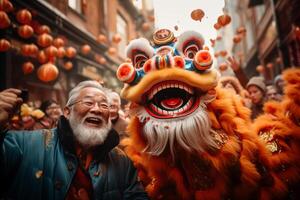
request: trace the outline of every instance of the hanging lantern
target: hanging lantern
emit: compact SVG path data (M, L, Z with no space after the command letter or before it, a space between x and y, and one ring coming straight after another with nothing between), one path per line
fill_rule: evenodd
M239 27L236 31L237 34L243 34L243 36L246 32L246 28L244 27Z
M193 10L191 13L191 18L196 21L198 21L199 19L200 23L205 14L203 10L199 9L195 9L197 10Z
M46 33L46 34L50 34L51 32L51 30L49 26L45 25L40 25L42 26L38 26L36 30L36 33L39 35Z
M99 63L103 65L107 63L107 60L103 57L102 56L99 60Z
M215 29L218 30L223 26L218 23L215 23L214 26Z
M10 26L11 22L8 16L4 11L0 11L0 29L4 29Z
M63 58L65 56L66 52L64 48L65 47L59 47L57 50L57 57L59 58Z
M1 0L0 3L0 10L6 12L7 13L13 11L14 8L13 7L12 3L7 0Z
M101 34L99 34L97 38L97 40L98 42L103 44L106 43L107 43L107 37L105 35Z
M63 68L68 71L69 69L70 71L73 67L73 63L70 61L68 61L64 63Z
M32 16L29 10L25 9L21 9L23 10L19 10L17 13L16 17L17 21L21 24L30 24L31 20L32 20Z
M117 33L113 36L112 41L117 44L122 40L120 39L122 39L120 35Z
M23 46L22 44L21 51L22 55L24 56L28 56L35 57L38 53L38 47L34 44L24 44Z
M215 44L215 40L214 39L210 39L211 44L212 48Z
M9 50L11 46L10 42L8 40L4 39L0 39L0 52L4 52Z
M53 41L53 45L58 48L64 46L65 44L64 40L63 39L58 37L59 38L55 38Z
M47 47L51 45L53 40L52 36L46 33L42 33L44 34L39 35L37 39L37 44L42 47Z
M37 71L37 75L40 80L44 82L49 82L55 80L58 76L59 72L56 66L51 63L47 63L39 67L39 69Z
M218 17L218 22L221 26L225 26L231 22L231 17L229 15L225 14Z
M112 56L116 54L117 51L116 48L112 47L111 46L108 50L108 54Z
M224 71L228 69L228 67L227 63L224 62L219 65L219 70L223 72Z
M45 53L44 50L43 50L39 51L39 52L37 56L37 58L40 64L43 64L49 61L48 58Z
M178 25L175 25L174 28L175 31L178 31L179 27L178 29Z
M267 63L266 67L269 69L272 69L274 67L273 63Z
M19 26L18 31L19 36L26 39L31 37L32 36L34 32L32 27L28 25L21 25L23 26Z
M223 58L224 57L227 55L227 51L226 50L222 50L221 52L220 50L220 54Z
M297 26L294 30L295 35L297 40L300 40L300 27Z
M73 47L68 47L66 50L66 56L69 58L73 58L76 54L77 52L75 48Z
M256 68L256 71L260 73L263 73L265 70L264 66L260 65L259 64Z
M150 22L154 22L155 21L155 17L152 15L150 15L149 14L148 19Z
M215 59L216 58L219 56L219 52L215 52L214 55Z
M145 22L142 24L142 27L143 31L149 31L150 27L149 23Z
M281 61L281 57L277 57L275 61L276 61L277 64L281 64L282 60Z
M47 47L45 50L45 52L46 56L50 59L54 57L56 57L58 51L57 48L51 45L52 46Z
M239 35L235 35L233 39L234 44L235 43L239 43L242 39L243 38Z
M221 40L222 38L222 36L218 36L217 35L216 40Z
M87 55L89 52L90 54L91 49L90 45L86 44L82 46L81 49L82 54Z
M25 62L22 66L22 70L25 76L26 75L32 73L34 69L34 65L30 62Z

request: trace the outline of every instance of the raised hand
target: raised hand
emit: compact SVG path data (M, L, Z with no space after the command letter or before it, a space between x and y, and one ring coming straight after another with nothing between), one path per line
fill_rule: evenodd
M230 56L227 58L227 62L232 69L234 71L238 71L236 70L240 69L240 65L241 65L239 61L238 62L234 56Z
M18 105L19 105L22 103L22 99L18 96L21 94L21 90L16 89L12 88L8 88L10 89L2 90L4 91L0 92L0 127L4 126L7 121L8 121L10 117L14 112Z

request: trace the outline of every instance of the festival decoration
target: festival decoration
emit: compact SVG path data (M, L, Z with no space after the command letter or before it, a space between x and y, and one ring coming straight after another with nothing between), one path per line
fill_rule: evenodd
M22 66L22 70L25 76L26 75L31 74L34 70L34 65L30 62L25 62Z
M145 21L142 25L143 32L144 31L149 31L150 29L150 24L146 22Z
M82 46L81 49L82 54L86 55L90 53L91 49L90 45L86 44Z
M8 16L4 11L0 11L0 29L4 29L10 26L11 22Z
M63 68L68 71L72 69L73 67L73 63L70 61L68 61L64 63Z
M259 65L256 67L256 71L260 73L264 73L265 71L265 69L263 65Z
M234 44L235 43L239 43L242 39L243 38L239 35L235 35L233 39Z
M77 51L74 47L68 47L66 50L66 54L65 54L68 58L72 58L76 55Z
M273 69L274 68L274 64L272 63L267 63L266 67L269 69Z
M228 67L227 63L224 62L219 65L219 70L222 72L227 70L228 68Z
M231 22L231 17L229 15L225 14L218 17L218 24L222 25L220 26L225 26Z
M223 50L219 52L220 56L224 57L227 56L227 51L225 50Z
M65 44L64 40L62 38L58 37L59 38L55 38L53 41L53 44L56 48L63 47Z
M44 33L40 35L37 37L37 44L41 47L45 47L43 48L50 46L52 44L53 38L52 36L46 33Z
M105 35L101 34L99 34L97 38L97 42L102 43L102 44L107 43L107 37Z
M63 58L65 56L66 52L64 47L59 47L57 50L57 57L59 58Z
M46 55L44 50L43 50L39 51L39 52L37 56L37 58L40 64L43 64L49 61L49 60L47 56L48 55Z
M19 26L18 29L18 35L23 38L27 39L31 37L32 36L34 32L32 27L28 25L24 24L26 25Z
M113 35L115 36L112 37L112 42L116 43L117 45L122 39L120 35L120 34L117 33Z
M240 27L236 30L236 34L238 34L245 35L246 33L246 28L244 27Z
M38 50L39 50L37 46L36 45L32 43L33 44L25 44L21 46L21 52L23 56L27 56L34 57L38 54Z
M40 80L44 82L50 82L54 80L58 77L59 72L56 66L51 63L46 63L39 67L39 69L37 71L37 75Z
M108 52L108 54L112 56L116 54L117 52L116 48L114 47L109 47Z
M32 20L32 16L29 10L25 9L21 9L23 10L19 10L16 15L16 17L17 21L21 24L30 24L31 20Z
M200 23L205 14L203 10L201 9L196 9L195 11L194 9L191 13L191 18L196 21L200 21Z
M7 0L1 0L0 3L0 11L4 11L4 12L8 13L12 11L13 11L14 8L11 2Z
M50 34L51 32L51 30L49 26L45 25L41 25L37 27L36 32L38 35L45 34Z
M214 26L215 29L218 30L223 26L218 23L215 23Z
M52 45L50 46L45 49L45 53L47 57L51 60L52 58L57 56L58 51L57 48Z
M5 39L0 39L0 52L4 52L8 51L11 47L11 45L9 41Z

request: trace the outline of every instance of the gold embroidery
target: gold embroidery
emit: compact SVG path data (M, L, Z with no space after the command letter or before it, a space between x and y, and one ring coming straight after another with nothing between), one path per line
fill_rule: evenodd
M266 141L266 146L268 150L272 153L280 152L280 146L279 146L277 141L274 137L275 133L274 129L270 129L272 130L264 130L259 132L259 136L265 143Z
M53 136L51 130L45 129L44 131L43 129L44 137L44 143L46 147L49 147L50 142Z

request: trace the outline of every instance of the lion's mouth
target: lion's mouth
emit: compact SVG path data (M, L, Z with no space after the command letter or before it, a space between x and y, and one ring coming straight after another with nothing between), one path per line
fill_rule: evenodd
M198 108L199 104L199 99L196 94L196 90L192 87L182 82L178 81L164 81L152 86L150 90L146 92L143 98L146 103L146 111L152 116L156 118L166 119L169 118L175 118L185 116L191 113Z

